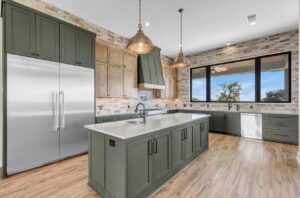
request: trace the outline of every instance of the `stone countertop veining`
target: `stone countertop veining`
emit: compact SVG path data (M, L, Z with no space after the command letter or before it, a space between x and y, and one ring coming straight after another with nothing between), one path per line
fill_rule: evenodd
M174 114L168 114L158 115L152 116L147 118L146 124L142 123L138 124L129 123L128 120L123 121L119 121L107 123L88 125L85 126L87 129L98 132L118 138L126 140L132 138L149 133L168 128L182 124L202 119L203 118L209 117L209 115L202 114L184 113L176 113ZM132 119L129 121L141 121L141 119Z

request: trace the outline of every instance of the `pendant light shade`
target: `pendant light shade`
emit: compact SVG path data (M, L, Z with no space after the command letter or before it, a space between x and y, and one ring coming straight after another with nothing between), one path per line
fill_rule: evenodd
M134 52L138 54L146 54L151 52L154 50L154 46L151 41L144 33L142 29L141 18L141 0L139 0L139 23L138 28L139 28L135 36L131 38L127 47L127 49Z
M183 9L181 9L179 10L180 16L180 51L178 57L175 59L174 64L173 66L178 68L182 68L190 66L190 61L184 56L182 48L183 44L182 46L182 17Z

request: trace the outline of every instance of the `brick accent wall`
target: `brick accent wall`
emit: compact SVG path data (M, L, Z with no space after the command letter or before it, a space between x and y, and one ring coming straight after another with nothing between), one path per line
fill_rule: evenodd
M188 57L191 61L191 67L203 66L208 65L255 57L260 56L284 52L291 51L292 55L292 102L287 104L280 104L248 103L250 104L244 103L240 104L242 111L256 111L260 112L269 111L298 113L298 67L299 63L298 40L298 31L292 31L284 33L261 38L237 44L227 47L206 51ZM209 109L218 109L223 110L227 108L227 103L190 103L190 68L186 69L179 69L178 74L178 97L182 106L186 105L188 107L192 106L195 109L207 109L209 104Z

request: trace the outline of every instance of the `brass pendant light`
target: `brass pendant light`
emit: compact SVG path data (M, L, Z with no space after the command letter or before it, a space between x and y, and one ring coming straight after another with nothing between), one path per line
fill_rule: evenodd
M146 54L151 52L154 50L154 46L149 38L143 33L141 21L141 0L139 0L139 21L138 28L139 28L135 36L131 38L127 47L127 49L134 52L138 54Z
M182 45L182 17L183 9L179 9L180 17L180 50L179 54L176 59L175 58L174 64L173 66L178 68L182 68L190 66L190 61L184 56L182 48L183 48Z

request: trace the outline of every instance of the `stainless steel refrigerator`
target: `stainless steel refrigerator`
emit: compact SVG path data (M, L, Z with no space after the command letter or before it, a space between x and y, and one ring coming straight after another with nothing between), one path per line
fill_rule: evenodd
M53 62L9 54L7 54L7 125L7 165L6 170L8 175L26 170L56 161L72 156L87 152L88 148L88 136L83 125L95 123L94 80L94 69Z

